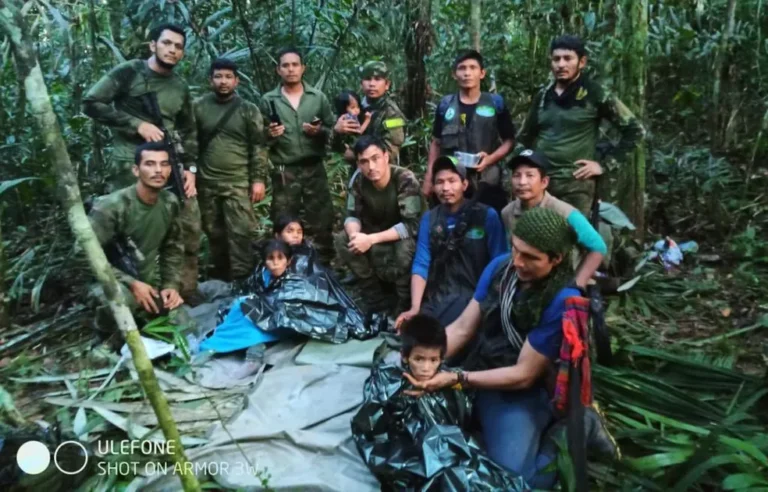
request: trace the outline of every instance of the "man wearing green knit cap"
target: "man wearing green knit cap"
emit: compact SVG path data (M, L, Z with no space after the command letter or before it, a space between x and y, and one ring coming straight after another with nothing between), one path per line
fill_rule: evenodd
M473 349L464 362L465 372L440 372L430 380L414 384L417 390L434 391L456 384L457 380L476 391L475 409L481 422L487 453L492 459L512 472L521 475L532 488L551 490L556 480L555 472L545 471L556 457L556 445L545 433L554 419L550 406L550 398L544 380L558 358L562 340L562 319L566 309L566 298L580 295L580 291L571 286L573 272L568 261L569 254L575 242L575 235L565 219L553 210L537 208L524 213L517 223L511 237L512 253L497 257L485 269L479 281L473 299L458 319L447 327L448 347L446 357L453 357L467 344ZM585 434L588 444L604 451L614 452L598 414L589 408L585 414ZM482 319L483 332L475 336Z
M383 61L368 61L362 68L362 74L361 87L364 97L362 104L361 114L370 113L370 122L363 132L358 121L340 115L334 129L335 135L373 135L383 140L388 147L391 162L397 166L399 162L399 150L405 140L406 118L398 106L388 94L391 84L388 67ZM345 153L345 159L352 163L356 162L351 150Z

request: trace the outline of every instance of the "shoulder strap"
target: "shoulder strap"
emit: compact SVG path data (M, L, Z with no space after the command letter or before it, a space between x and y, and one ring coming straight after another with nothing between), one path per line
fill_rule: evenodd
M210 132L200 135L199 140L199 153L202 154L213 139L222 129L228 122L237 110L242 104L242 98L236 96L235 100L225 113L216 123L210 131Z

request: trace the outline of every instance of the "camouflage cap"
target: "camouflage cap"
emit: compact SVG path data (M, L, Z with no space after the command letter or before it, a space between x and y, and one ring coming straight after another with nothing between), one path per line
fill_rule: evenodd
M378 61L374 60L368 62L364 64L361 70L363 78L367 78L375 76L379 76L385 78L389 78L389 71L387 65L382 61Z

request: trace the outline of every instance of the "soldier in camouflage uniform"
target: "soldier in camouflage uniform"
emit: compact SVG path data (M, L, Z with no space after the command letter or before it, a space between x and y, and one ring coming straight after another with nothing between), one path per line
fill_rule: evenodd
M183 30L176 25L164 24L152 30L150 48L153 54L148 60L134 60L120 64L99 80L87 93L84 99L84 112L98 122L110 127L113 131L113 153L109 164L108 190L115 190L132 185L135 181L131 173L133 151L141 142L158 142L164 139L163 131L152 122L151 110L147 106L147 93L155 93L165 129L169 132L179 134L184 151L183 159L184 173L184 199L181 212L182 238L184 249L184 264L181 274L181 293L189 298L195 297L198 271L197 258L201 233L199 208L197 203L195 181L197 150L196 129L189 87L181 78L173 73L173 68L183 58L186 38Z
M178 308L184 301L179 293L181 268L184 254L181 241L180 204L175 195L163 189L171 173L168 152L160 141L141 144L135 152L135 164L133 168L135 184L97 199L89 214L89 220L101 245L107 249L112 242L120 241L135 266L137 276L113 266L113 270L124 292L124 296L131 310L145 318L150 318L164 312ZM101 306L97 311L97 324L102 325L106 320L112 328L114 324L100 288L92 288L91 296L97 298ZM127 244L134 245L135 249L129 248Z
M267 126L269 157L275 168L272 178L272 220L285 213L299 215L302 210L304 221L307 225L307 234L313 237L320 259L328 265L333 258L333 242L332 231L334 219L334 211L323 161L326 154L328 141L334 124L334 118L330 103L323 93L304 83L302 79L306 67L299 52L291 47L279 52L277 72L281 79L281 85L263 96L261 110Z
M383 61L369 61L362 68L362 77L361 86L364 96L362 103L361 115L367 112L371 113L371 120L362 135L371 135L379 137L387 145L392 163L399 164L400 148L405 140L405 133L406 119L401 110L387 92L391 85L388 68ZM340 115L334 128L335 135L351 135L360 134L360 124L357 120L345 118L346 115ZM348 150L344 155L345 159L352 163L357 163L352 151Z
M584 43L576 36L562 36L554 39L550 47L552 72L555 80L535 95L525 123L518 136L518 140L521 144L544 154L551 163L552 169L550 177L549 192L556 197L571 204L588 217L596 192L594 178L602 174L604 169L595 159L600 123L607 119L620 133L619 142L609 157L620 161L635 148L644 135L644 129L628 108L582 72L587 61Z
M213 268L210 273L211 277L228 281L239 279L252 273L255 263L251 246L256 225L252 204L264 198L267 169L266 150L264 146L263 117L257 106L242 99L235 91L239 81L237 65L228 59L217 59L211 64L210 79L213 92L198 99L194 105L199 147L199 179L198 183L203 229L208 237Z
M353 150L357 158L359 172L353 177L348 191L347 214L344 224L344 231L335 236L335 245L338 256L359 280L359 287L365 296L369 309L395 308L402 313L410 304L410 270L415 250L415 240L418 230L422 207L419 183L412 171L390 164L388 148L382 140L373 136L363 136L357 141ZM383 284L394 284L397 295L397 306L385 306L385 300L381 296Z

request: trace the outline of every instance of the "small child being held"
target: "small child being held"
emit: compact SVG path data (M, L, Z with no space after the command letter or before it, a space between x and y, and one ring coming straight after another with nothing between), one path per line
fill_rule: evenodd
M360 134L364 133L370 123L371 116L371 112L366 112L361 116L361 106L359 96L354 92L349 90L345 90L338 95L335 101L335 107L337 114L342 115L349 119L356 119L360 124Z
M468 490L522 490L515 484L516 477L491 461L481 450L468 431L471 412L471 401L469 396L459 385L425 393L413 391L413 383L426 381L432 378L440 371L448 371L443 363L447 347L447 336L444 328L436 318L420 313L406 321L401 328L401 350L399 360L388 357L373 367L363 389L363 404L351 421L352 434L361 457L382 485L382 490L440 490L455 489L456 477L462 477Z
M445 330L436 318L421 314L413 317L404 323L400 333L402 342L401 353L403 367L417 381L426 381L432 378L438 371L443 362L447 346L447 338Z

